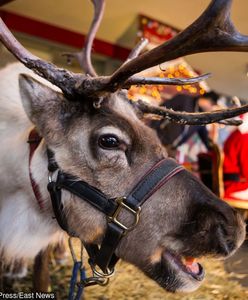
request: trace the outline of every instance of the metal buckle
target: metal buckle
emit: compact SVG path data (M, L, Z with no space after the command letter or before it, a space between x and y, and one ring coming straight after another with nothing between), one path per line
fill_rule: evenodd
M114 267L111 271L108 267L105 273L99 269L97 269L97 266L91 263L90 259L89 258L89 262L93 275L92 277L86 278L86 280L84 280L84 285L87 286L98 284L98 285L105 286L109 283L109 279L114 275L115 271Z
M54 171L53 172L51 171L48 172L48 183L55 182L56 182L56 180L55 176L58 175L58 170Z
M134 227L138 224L140 215L141 207L138 207L137 210L135 210L130 207L126 204L125 205L124 200L126 200L126 197L119 197L115 199L117 200L115 201L119 204L118 205L115 211L112 216L109 216L108 218L110 222L113 222L118 225L123 229L126 231L130 231L134 229ZM132 214L135 218L135 220L133 224L129 227L122 223L118 220L119 215L122 209L124 209Z
M79 287L81 285L84 287L86 287L94 285L106 286L109 282L109 278L97 277L90 277L88 278L87 278L79 283L78 282Z
M109 278L113 276L115 272L115 271L114 267L111 271L108 267L106 271L107 272L104 272L99 269L97 271L97 266L95 265L91 265L93 264L90 265L94 276L100 278Z

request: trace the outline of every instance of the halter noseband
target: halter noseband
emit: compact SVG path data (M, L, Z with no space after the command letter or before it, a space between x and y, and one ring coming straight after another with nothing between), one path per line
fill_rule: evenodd
M136 226L139 221L142 204L167 182L174 176L185 169L176 163L173 159L167 158L162 159L150 168L127 196L123 196L115 198L109 198L98 189L90 185L83 181L79 181L74 177L61 171L55 162L53 153L48 149L48 169L51 173L58 169L56 181L51 179L48 185L48 190L50 194L54 213L58 223L62 229L66 231L72 237L77 235L69 229L63 209L63 204L61 200L62 196L62 190L66 190L75 195L79 198L89 203L94 207L106 215L107 219L107 227L106 232L100 247L95 244L88 244L84 245L90 257L89 261L96 275L108 277L113 273L114 267L119 258L115 255L115 251L122 237ZM131 225L122 223L119 218L120 214L124 210L129 213L133 220ZM96 271L96 266L100 267L101 271Z

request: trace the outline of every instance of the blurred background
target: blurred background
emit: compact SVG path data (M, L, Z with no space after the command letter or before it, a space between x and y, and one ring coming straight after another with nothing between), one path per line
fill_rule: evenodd
M193 22L209 4L210 0L131 0L106 0L106 8L104 17L94 43L92 55L95 68L100 75L111 74L126 58L139 39L144 36L149 39L148 49L167 41ZM69 67L62 53L79 51L83 44L93 16L93 8L90 0L0 0L0 15L8 27L22 44L34 54L59 66L70 69L75 72L82 72L76 61L71 61ZM229 105L234 96L246 102L248 98L248 53L232 53L219 52L192 55L172 61L146 71L148 75L172 78L190 77L205 73L212 72L212 77L206 81L196 85L174 86L149 86L133 87L129 93L130 98L142 98L153 103L162 104L168 99L179 93L186 94L193 98L204 94L209 91L214 90L218 92L220 102ZM208 275L205 283L200 290L190 295L168 295L133 267L122 262L117 272L117 276L107 288L87 289L87 299L165 299L216 299L248 299L247 247L240 255L224 267L222 262L206 261ZM206 163L208 168L201 174L210 175L210 188L213 181L222 181L219 177L215 179L221 167L220 160L222 147L227 134L231 131L223 125L219 125L210 136L213 142L219 145L218 151L207 157ZM208 151L195 134L189 142L177 149L177 159L192 171L199 174L199 166L198 153ZM66 265L61 267L52 262L52 275L53 285L52 289L56 291L59 299L65 299L71 270ZM244 34L248 34L248 0L233 0L232 19L237 29ZM0 68L16 59L0 44ZM16 282L14 286L15 290L31 289L32 283L30 271L27 278ZM210 161L216 161L216 165L210 166ZM235 273L232 268L235 264L238 268ZM186 158L187 153L191 153L191 158ZM218 185L218 192L212 190L220 195ZM212 128L207 128L210 133Z

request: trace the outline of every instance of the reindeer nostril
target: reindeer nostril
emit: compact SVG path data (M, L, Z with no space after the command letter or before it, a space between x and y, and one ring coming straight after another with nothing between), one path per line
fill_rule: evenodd
M234 250L235 250L236 246L234 242L234 241L231 240L227 240L227 246L229 250L229 254L230 253Z
M226 229L223 225L219 225L221 226L218 226L217 231L218 246L218 250L219 254L226 256L228 255L234 250L235 246L233 241L229 239L227 230Z

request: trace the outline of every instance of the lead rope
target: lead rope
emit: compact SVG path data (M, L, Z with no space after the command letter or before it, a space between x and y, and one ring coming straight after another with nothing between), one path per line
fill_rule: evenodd
M69 247L71 254L73 262L73 266L69 290L68 300L79 300L83 299L84 288L90 286L95 285L99 285L103 286L107 285L109 281L109 276L110 278L113 274L114 273L108 274L103 274L97 271L94 266L92 266L89 260L89 264L92 270L92 276L87 278L86 274L86 270L83 261L84 247L81 241L81 245L80 256L80 260L78 260L74 250L72 241L72 237L69 237L68 240ZM78 282L78 277L80 278Z
M73 262L73 268L70 283L68 300L78 300L83 299L84 285L82 284L77 284L77 280L79 274L80 277L80 282L84 282L86 278L86 274L85 269L83 262L83 247L81 243L80 260L77 260L77 259L72 243L72 238L69 238L68 241L69 247L71 254ZM75 291L77 286L77 292Z

